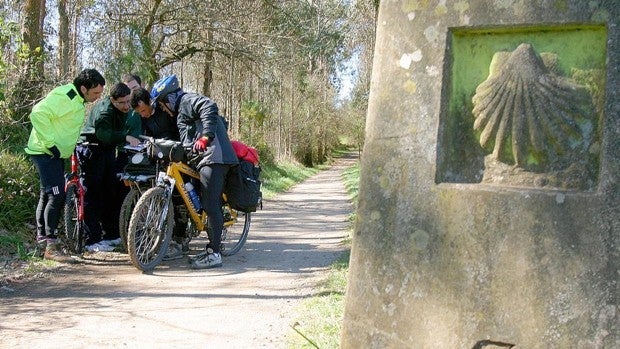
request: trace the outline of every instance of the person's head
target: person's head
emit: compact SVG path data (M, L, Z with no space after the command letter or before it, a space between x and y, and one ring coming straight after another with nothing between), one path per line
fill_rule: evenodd
M85 69L74 79L73 84L76 88L79 94L83 97L86 102L92 102L96 100L101 97L105 84L105 80L101 74L97 70L93 69Z
M144 118L149 118L153 113L153 109L154 109L151 105L151 98L150 94L147 90L143 88L138 88L140 89L133 90L131 94L131 107Z
M132 74L126 73L128 74L123 74L121 81L127 85L131 90L135 90L142 87L142 83L141 79L138 75L134 74Z
M177 78L175 74L161 78L154 84L150 94L152 107L155 108L156 105L160 105L162 109L172 116L174 116L173 112L175 103L178 96L183 93L179 85Z
M130 95L131 91L127 85L121 82L117 82L112 88L110 92L110 99L114 107L123 113L127 113L131 108L130 101Z

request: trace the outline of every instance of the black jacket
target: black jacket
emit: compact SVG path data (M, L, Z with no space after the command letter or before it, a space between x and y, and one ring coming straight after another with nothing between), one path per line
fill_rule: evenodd
M142 131L144 135L156 138L164 138L177 141L180 140L179 130L176 123L176 119L169 115L158 106L157 106L153 114L148 118L141 118Z
M218 108L215 102L205 96L192 93L185 93L177 100L177 104L175 108L177 115L177 124L180 134L180 138L184 145L190 145L203 136L210 138L204 157L200 162L198 167L210 164L238 164L238 159L230 142L225 124L224 118L218 114Z

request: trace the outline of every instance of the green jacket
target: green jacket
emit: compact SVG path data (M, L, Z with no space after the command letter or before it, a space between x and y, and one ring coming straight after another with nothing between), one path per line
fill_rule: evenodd
M83 123L85 115L84 99L77 91L73 84L67 84L53 89L44 99L40 101L34 106L30 115L30 119L32 127L27 147L25 149L26 153L34 155L46 154L52 155L48 148L56 146L60 152L62 158L67 158L72 154L79 136L81 127Z
M113 106L109 96L95 104L90 112L82 130L82 134L94 134L95 137L89 136L83 138L97 143L103 148L111 148L124 146L126 142L126 136L129 132L127 122L128 114L122 112ZM130 109L129 113L133 113Z
M126 124L127 130L127 134L133 136L137 138L139 138L139 136L143 134L142 125L141 115L133 110L130 110L128 114Z

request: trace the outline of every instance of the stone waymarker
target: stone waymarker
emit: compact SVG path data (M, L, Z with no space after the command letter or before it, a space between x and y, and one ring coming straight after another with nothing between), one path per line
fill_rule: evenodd
M480 348L484 347L547 348L620 348L618 312L618 265L620 226L620 83L620 30L618 26L620 1L590 1L574 0L542 1L524 0L468 1L381 1L360 184L359 207L354 235L341 348Z

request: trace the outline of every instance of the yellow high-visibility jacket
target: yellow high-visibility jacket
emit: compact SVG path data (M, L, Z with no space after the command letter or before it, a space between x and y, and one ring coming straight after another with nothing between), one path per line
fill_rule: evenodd
M72 153L76 145L85 116L85 102L83 98L77 91L73 84L67 84L55 88L42 100L33 107L30 117L32 128L25 152L29 154L47 154L51 155L49 148L56 146L60 152L62 158L68 158Z

